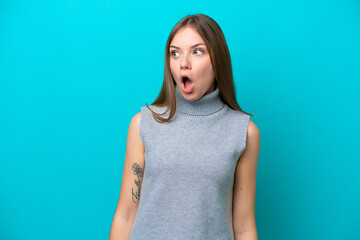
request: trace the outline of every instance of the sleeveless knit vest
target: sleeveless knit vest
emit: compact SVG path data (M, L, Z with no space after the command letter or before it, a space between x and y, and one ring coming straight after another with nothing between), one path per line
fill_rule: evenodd
M216 239L227 240L234 239L232 220L232 202L235 167L238 159L245 148L247 131L250 116L241 112L232 109L220 99L218 86L216 85L214 91L194 101L189 101L183 97L176 85L176 114L170 122L160 123L153 118L149 109L145 106L141 108L140 136L145 147L145 164L138 210L131 231L130 240L198 240L205 240ZM151 109L158 113L163 113L166 108L149 105Z

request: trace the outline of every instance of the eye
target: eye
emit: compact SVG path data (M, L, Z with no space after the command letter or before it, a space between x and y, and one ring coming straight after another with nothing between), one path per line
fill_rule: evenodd
M194 53L195 52L200 51L202 54L203 52L203 50L199 49L195 49Z
M177 57L172 54L177 53L176 51L172 51L170 52L171 56Z

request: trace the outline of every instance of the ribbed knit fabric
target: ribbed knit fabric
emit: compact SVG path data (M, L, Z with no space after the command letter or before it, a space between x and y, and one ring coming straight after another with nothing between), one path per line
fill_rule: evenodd
M145 147L145 164L139 205L134 223L131 231L130 240L173 240L202 239L206 240L217 239L225 240L234 239L232 221L232 205L234 174L238 158L245 149L247 131L250 116L241 112L232 109L220 99L218 87L212 92L195 101L189 101L184 98L176 85L176 98L177 110L175 116L170 122L160 123L153 118L149 109L145 106L141 108L140 136ZM158 113L163 113L166 108L150 105L151 109Z

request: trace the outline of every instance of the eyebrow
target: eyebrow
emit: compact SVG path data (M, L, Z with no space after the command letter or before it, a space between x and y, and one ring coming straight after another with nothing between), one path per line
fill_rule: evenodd
M199 45L206 45L203 43L198 43L194 45L190 48L193 48ZM171 44L170 49L172 47L177 49L181 49L179 47L172 45Z

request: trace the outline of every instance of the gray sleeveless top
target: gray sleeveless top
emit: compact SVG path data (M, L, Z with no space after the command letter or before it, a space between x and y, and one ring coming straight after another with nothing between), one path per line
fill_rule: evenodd
M155 120L147 106L141 107L140 135L145 147L145 163L139 205L130 236L130 240L148 240L221 239L225 240L234 239L232 221L232 205L234 174L238 158L245 149L246 137L250 116L241 112L232 109L220 99L218 87L212 92L195 101L189 101L184 98L176 85L176 114L170 122L160 123ZM151 109L158 113L163 113L166 108L149 105Z

